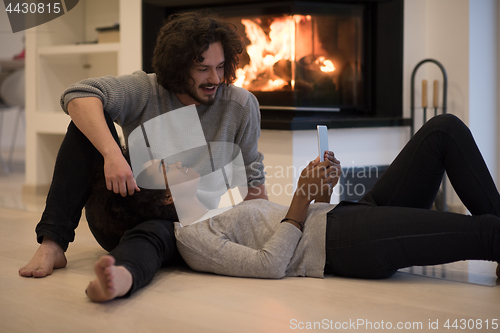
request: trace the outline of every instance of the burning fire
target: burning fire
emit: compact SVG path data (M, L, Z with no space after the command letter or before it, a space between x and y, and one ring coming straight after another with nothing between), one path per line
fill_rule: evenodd
M293 89L295 85L294 76L294 66L296 50L295 51L296 35L296 24L312 21L310 16L295 15L277 18L270 24L268 37L260 25L260 20L242 19L241 23L245 26L245 32L251 44L247 47L247 52L250 58L250 62L242 68L237 69L237 78L235 85L252 90L269 91L282 89L289 84ZM324 73L332 73L335 69L333 62L322 55L314 60L314 64Z
M320 66L321 71L326 72L324 73L332 72L335 70L335 66L333 64L331 60L325 59L325 57L321 56L315 62L316 64Z

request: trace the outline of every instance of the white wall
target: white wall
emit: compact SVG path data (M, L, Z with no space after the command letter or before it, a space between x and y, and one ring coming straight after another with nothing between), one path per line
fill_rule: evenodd
M470 59L469 70L470 75L469 88L469 124L472 132L490 170L494 171L492 177L497 177L497 150L496 130L498 122L497 116L499 87L498 82L498 27L497 23L498 13L498 0L471 0L469 5L470 11L469 29L470 43L470 50L469 55Z
M497 18L496 22L497 40L497 58L500 58L500 5L497 4ZM500 64L497 63L497 85L496 102L497 108L496 113L500 112L500 93L498 93L500 90ZM500 154L497 153L496 161L497 161L496 177L497 183L498 188L498 182L500 179ZM497 147L497 152L500 145L500 134L497 130L497 141L496 139ZM500 117L497 116L497 121L496 123L497 129L500 128Z
M442 63L448 74L448 113L454 114L467 123L469 122L469 65L470 61L469 56L469 0L427 0L426 9L426 57L436 59ZM431 67L427 73L427 78L430 83L435 79L441 80L441 74L437 67Z

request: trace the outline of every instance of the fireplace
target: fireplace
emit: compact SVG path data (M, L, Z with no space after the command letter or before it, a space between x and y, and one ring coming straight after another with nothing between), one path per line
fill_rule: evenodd
M317 111L327 111L336 112L342 110L366 109L364 82L366 68L363 49L365 45L363 21L364 7L358 5L350 6L330 4L322 5L309 3L305 4L292 3L287 5L265 5L253 9L240 6L237 11L230 10L225 19L235 25L246 46L237 75L235 85L240 86L254 93L259 100L262 110ZM265 14L269 12L278 12L275 14ZM218 10L224 13L228 11Z
M235 25L246 47L241 59L235 84L252 92L260 102L263 128L288 129L308 129L321 122L333 127L406 125L406 121L402 118L403 0L375 0L306 2L294 1L263 2L255 1L203 0L181 1L148 0L143 2L143 70L152 72L151 61L156 34L163 20L173 13L207 7Z

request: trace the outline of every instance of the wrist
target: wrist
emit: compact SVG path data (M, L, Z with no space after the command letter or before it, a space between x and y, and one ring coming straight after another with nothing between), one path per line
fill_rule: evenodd
M293 203L298 206L306 207L310 204L312 200L306 195L297 191L296 191L293 196L292 199L292 203Z
M291 224L298 228L301 231L303 231L304 225L305 222L297 221L293 219L288 218L284 218L286 219L281 220L281 223L286 222Z
M291 224L297 223L297 227L302 230L303 223L305 223L300 221L305 221L310 202L307 198L299 195L294 195L289 209L285 217L285 221L286 220L296 221Z
M103 157L105 160L108 159L118 157L123 157L123 154L121 149L116 143L111 145L106 145L104 149L103 149L101 153Z

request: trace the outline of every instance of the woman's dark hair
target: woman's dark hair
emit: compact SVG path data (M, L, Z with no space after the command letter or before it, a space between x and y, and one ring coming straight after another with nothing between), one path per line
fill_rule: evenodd
M87 210L91 209L93 218L92 223L95 228L99 229L101 233L123 235L124 232L145 221L156 219L167 220L173 222L178 221L178 219L175 208L173 204L165 204L165 200L167 196L167 190L154 190L141 188L141 191L135 192L132 196L128 195L124 197L111 191L106 188L103 165L100 165L95 167L91 196L86 206ZM126 152L124 152L125 157L128 159Z
M243 45L234 25L222 21L216 16L207 12L198 11L172 15L160 30L154 52L153 61L153 67L157 76L158 83L168 90L180 94L187 93L192 83L192 79L189 74L189 70L195 61L201 63L204 59L201 54L206 51L211 43L218 42L222 43L225 58L223 83L230 84L236 80L236 71L238 67L239 57L243 50Z

